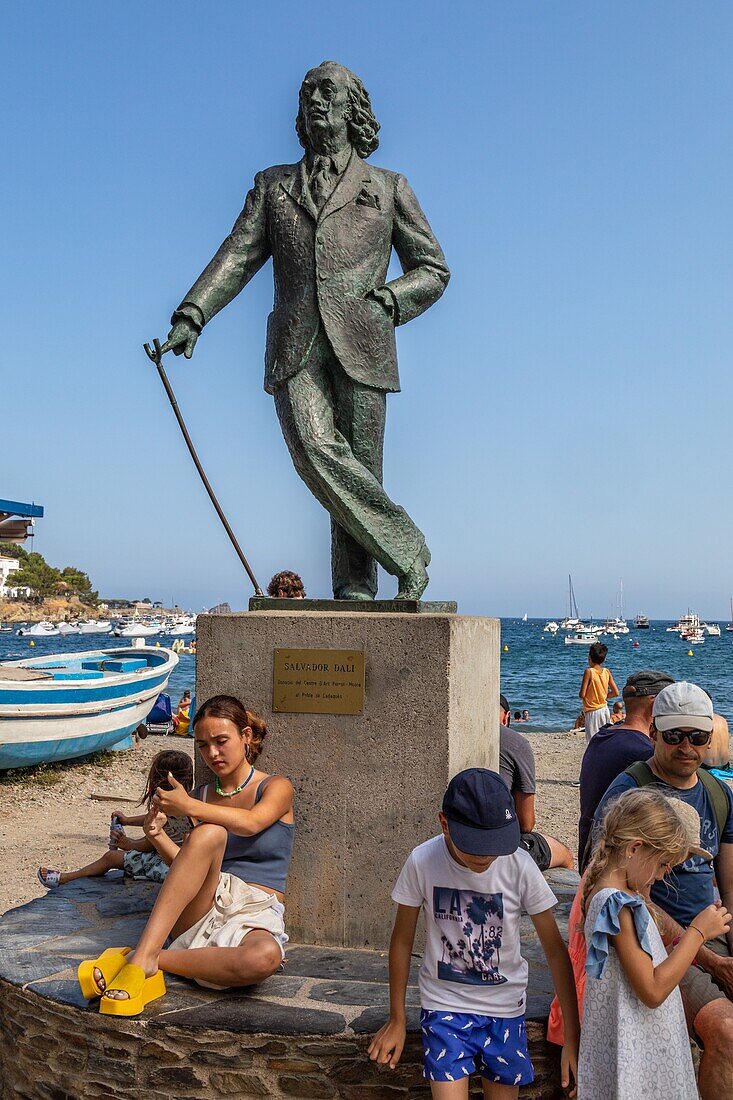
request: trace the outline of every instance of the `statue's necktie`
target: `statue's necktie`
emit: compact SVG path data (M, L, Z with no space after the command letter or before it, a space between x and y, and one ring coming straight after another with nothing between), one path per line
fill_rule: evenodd
M315 157L310 178L310 191L316 208L320 211L332 193L335 183L335 178L332 172L332 164L331 157L321 155Z

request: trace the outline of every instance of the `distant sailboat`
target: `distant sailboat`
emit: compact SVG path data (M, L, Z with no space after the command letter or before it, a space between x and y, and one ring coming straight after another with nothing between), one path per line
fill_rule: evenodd
M528 613L525 612L524 616L523 616L521 621L523 622L527 622L528 620Z
M733 598L731 598L730 605L730 621L726 627L726 631L733 631Z
M567 630L576 628L580 622L580 618L573 588L571 575L569 573L568 578L568 616L561 622L560 629Z

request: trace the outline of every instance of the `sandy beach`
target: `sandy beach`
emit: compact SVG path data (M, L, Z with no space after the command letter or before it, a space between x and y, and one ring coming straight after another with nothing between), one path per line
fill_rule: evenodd
M120 808L133 814L144 785L153 755L163 748L176 748L194 755L193 741L187 738L157 737L140 742L128 753L115 754L112 762L104 766L84 763L58 770L55 783L46 785L20 775L0 784L0 888L0 912L4 912L44 893L35 875L39 864L66 871L92 861L106 850L109 819L118 798ZM538 783L537 806L538 827L557 836L575 850L577 843L578 789L569 784L577 777L584 745L582 734L528 734L536 755ZM103 795L113 801L99 800L91 795Z
M135 806L144 788L152 759L161 749L176 749L194 755L193 740L181 737L149 737L127 752L111 754L112 762L103 766L87 763L70 765L55 772L56 782L47 785L17 772L12 781L4 780L0 787L0 911L4 912L46 893L35 876L39 864L64 871L79 867L102 855L106 848L111 814L117 807L128 813L142 812ZM99 800L91 795L109 796L113 801ZM141 830L130 830L130 835L142 836Z

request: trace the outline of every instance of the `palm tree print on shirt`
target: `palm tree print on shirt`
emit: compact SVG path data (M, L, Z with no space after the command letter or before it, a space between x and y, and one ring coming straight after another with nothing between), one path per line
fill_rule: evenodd
M466 984L504 984L508 979L500 973L503 926L503 894L477 894L472 891L433 887L433 915L447 930L440 935L442 949L437 975L439 979Z

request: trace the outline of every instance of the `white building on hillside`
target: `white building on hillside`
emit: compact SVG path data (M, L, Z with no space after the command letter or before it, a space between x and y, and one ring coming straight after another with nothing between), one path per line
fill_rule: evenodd
M18 559L6 557L0 557L0 597L15 596L16 590L8 586L8 580L11 574L20 568L20 563Z

